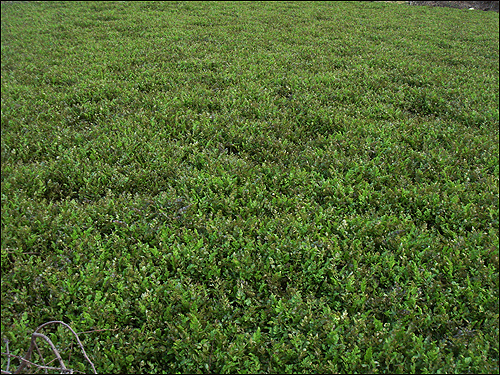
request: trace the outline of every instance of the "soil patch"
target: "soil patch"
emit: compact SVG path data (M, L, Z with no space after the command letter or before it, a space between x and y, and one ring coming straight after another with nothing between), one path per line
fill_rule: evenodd
M462 9L468 9L472 8L476 10L490 11L494 11L499 12L499 1L408 1L409 5L424 5L429 6L448 7Z

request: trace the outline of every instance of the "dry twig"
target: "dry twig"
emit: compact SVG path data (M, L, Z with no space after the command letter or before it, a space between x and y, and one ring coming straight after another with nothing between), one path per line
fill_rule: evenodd
M39 326L32 335L31 339L31 343L26 355L22 357L9 353L8 340L6 340L6 353L1 353L2 355L6 355L8 358L6 371L1 370L1 374L13 374L9 372L10 364L10 358L18 358L21 362L20 366L12 373L17 374L22 373L25 368L30 365L39 368L37 369L52 370L58 370L62 373L73 373L74 370L66 368L61 356L49 337L39 332L40 329L50 324L61 324L70 330L75 337L82 351L82 353L85 358L90 364L95 375L97 373L95 369L94 365L87 355L77 333L67 324L61 321L50 321ZM36 342L36 338L41 338L47 342L59 363L60 367L45 366L45 362ZM30 361L34 349L35 347L43 363L43 365L36 364Z

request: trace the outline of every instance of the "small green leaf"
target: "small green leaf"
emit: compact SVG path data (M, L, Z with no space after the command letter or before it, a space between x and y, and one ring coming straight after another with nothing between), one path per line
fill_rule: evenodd
M365 362L370 362L372 358L372 354L373 348L371 347L369 347L366 352L364 356L364 357Z

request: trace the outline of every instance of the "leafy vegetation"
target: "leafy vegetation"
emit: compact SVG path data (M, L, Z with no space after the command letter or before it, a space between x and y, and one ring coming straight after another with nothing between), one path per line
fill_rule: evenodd
M110 373L314 373L498 373L499 341L498 179L499 109L499 13L367 2L1 2L1 187L1 331L13 354L23 355L35 327L50 320L60 320L74 327L98 371ZM71 359L78 371L90 371L87 361L75 355ZM49 337L57 343L56 330Z

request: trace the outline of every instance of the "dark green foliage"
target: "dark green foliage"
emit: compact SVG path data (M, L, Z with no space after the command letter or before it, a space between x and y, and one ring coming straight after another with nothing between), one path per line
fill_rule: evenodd
M413 7L382 2L2 2L1 237L2 337L9 340L12 354L23 355L35 327L50 320L63 320L81 334L82 341L99 373L150 373L498 373L498 268L498 146L499 142L498 13L442 8ZM77 371L90 371L84 359L75 355L70 362Z

